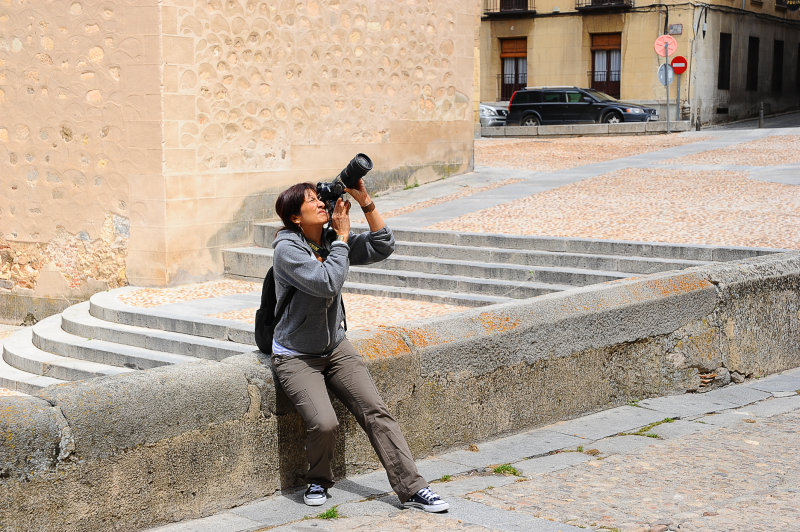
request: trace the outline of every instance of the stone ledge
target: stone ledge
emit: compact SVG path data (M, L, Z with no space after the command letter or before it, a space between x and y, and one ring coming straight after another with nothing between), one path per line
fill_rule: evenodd
M667 132L667 121L658 121L654 122L647 122L611 124L575 124L536 126L481 127L481 136L489 138L516 137L545 137L568 136L594 136L617 135L646 134L658 134ZM670 132L674 133L679 132L689 131L692 126L690 121L670 122Z
M721 367L747 375L761 376L800 365L800 253L792 252L645 276L481 309L351 336L367 359L378 389L403 428L415 457L566 419L628 401L700 388L699 373ZM35 397L0 400L0 434L15 444L3 448L0 482L0 521L12 528L51 530L102 528L139 529L170 521L207 515L297 485L304 462L302 424L282 392L274 387L268 360L256 351L222 361L180 365L50 387ZM340 403L334 402L340 421L340 443L335 461L337 476L378 464L366 438Z

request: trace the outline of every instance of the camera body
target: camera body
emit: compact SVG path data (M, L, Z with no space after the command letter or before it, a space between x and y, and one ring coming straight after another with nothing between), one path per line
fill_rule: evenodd
M333 210L339 198L343 196L346 188L357 188L359 180L374 167L370 158L366 155L362 153L358 153L332 182L318 182L316 186L317 197L325 203L326 209L330 220L332 216Z

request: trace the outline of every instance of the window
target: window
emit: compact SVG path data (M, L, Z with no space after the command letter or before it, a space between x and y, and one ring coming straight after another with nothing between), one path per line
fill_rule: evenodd
M527 38L518 38L516 39L501 39L501 64L502 70L500 88L500 101L507 101L516 90L526 87L527 83Z
M781 93L783 88L783 67L784 45L784 41L780 40L774 40L772 71L772 91L775 93Z
M731 33L720 33L719 50L718 84L718 89L723 90L730 90L731 49Z
M564 103L564 93L561 91L542 91L542 103Z
M613 33L609 34L591 34L591 40L592 60L591 87L597 90L618 98L620 94L621 64L621 33Z
M758 90L759 44L759 37L749 37L748 46L748 51L746 81L746 90L754 91Z
M799 91L800 89L800 44L798 44L797 63L795 71L795 77L796 75L795 81L796 87Z

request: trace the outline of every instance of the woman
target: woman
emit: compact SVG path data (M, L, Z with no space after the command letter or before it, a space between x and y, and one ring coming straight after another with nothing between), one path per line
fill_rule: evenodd
M394 240L360 179L358 189L345 189L361 206L371 231L360 234L350 233L349 202L338 199L331 217L331 226L337 237L330 243L323 236L323 227L328 221L325 204L318 199L313 183L299 183L282 192L276 202L276 210L285 227L275 237L273 261L278 307L292 287L296 288L287 310L275 327L272 350L272 363L281 385L305 422L307 435L306 449L309 466L304 502L313 506L324 504L328 497L327 491L334 483L331 465L333 458L338 422L328 395L328 387L344 403L364 430L386 471L391 485L404 507L418 508L430 512L446 511L449 505L429 489L428 483L419 475L409 448L398 424L388 411L377 391L363 359L345 336L344 314L341 292L350 264L366 264L385 259L394 250Z

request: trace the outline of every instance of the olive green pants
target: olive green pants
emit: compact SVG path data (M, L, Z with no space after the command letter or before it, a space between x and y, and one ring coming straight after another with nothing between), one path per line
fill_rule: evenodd
M306 481L328 488L334 484L332 463L337 432L339 424L328 394L328 388L341 400L364 430L387 473L388 479L400 501L404 502L428 484L419 474L407 443L397 422L388 411L376 388L363 359L346 338L333 351L329 356L272 356L273 366L283 389L305 422L307 438L306 449L309 466Z

